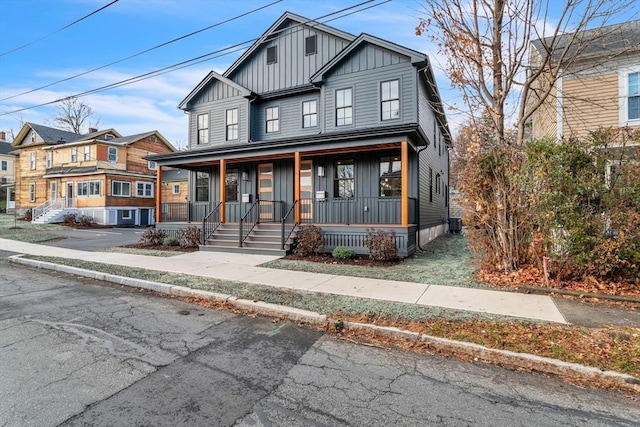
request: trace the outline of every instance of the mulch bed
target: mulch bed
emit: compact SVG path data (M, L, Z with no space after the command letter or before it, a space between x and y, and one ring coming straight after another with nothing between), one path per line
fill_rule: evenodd
M349 259L338 259L329 254L322 254L307 256L302 256L293 254L289 254L282 259L301 261L306 261L324 264L352 265L370 267L387 267L396 265L402 263L403 259L397 259L393 261L380 261L372 260L366 255L357 255L353 258Z
M135 243L129 244L120 246L120 247L127 248L141 249L152 250L166 251L187 252L195 252L200 249L197 247L190 247L190 248L179 246L152 245L143 243Z

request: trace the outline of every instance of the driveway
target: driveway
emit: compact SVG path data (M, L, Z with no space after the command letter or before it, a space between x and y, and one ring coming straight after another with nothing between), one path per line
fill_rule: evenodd
M52 230L47 232L64 237L64 239L42 243L51 246L88 251L95 251L101 249L139 242L140 236L145 230L145 228L111 228L79 229L71 228L60 230Z

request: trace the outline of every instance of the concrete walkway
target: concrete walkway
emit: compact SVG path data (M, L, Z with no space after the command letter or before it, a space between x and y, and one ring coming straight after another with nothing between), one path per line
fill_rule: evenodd
M549 296L427 284L302 272L264 268L258 266L277 257L271 256L221 253L206 251L188 253L172 257L161 257L104 252L88 252L9 240L0 238L0 249L25 254L60 257L183 274L278 287L333 294L448 308L561 323L567 323L553 301Z

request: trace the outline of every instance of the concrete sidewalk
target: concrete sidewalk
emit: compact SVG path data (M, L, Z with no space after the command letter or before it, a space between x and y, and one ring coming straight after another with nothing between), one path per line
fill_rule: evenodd
M66 258L205 277L278 287L333 294L448 308L561 323L567 323L550 296L457 287L353 277L262 268L258 265L279 258L271 256L221 253L206 251L188 253L172 257L161 257L104 252L90 252L47 246L4 239L0 239L0 249L25 254Z

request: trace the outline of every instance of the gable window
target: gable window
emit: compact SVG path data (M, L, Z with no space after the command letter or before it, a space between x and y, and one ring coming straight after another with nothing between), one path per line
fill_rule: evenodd
M226 111L226 140L237 140L239 136L238 134L239 129L238 124L238 109L234 108Z
M131 183L126 181L117 181L113 180L112 183L112 196L130 197L131 193Z
M53 152L52 151L48 151L46 154L46 168L48 169L52 167L53 156Z
M272 64L277 63L277 46L272 46L267 48L267 64Z
M336 126L340 126L351 125L353 121L352 100L352 90L351 88L336 90Z
M640 72L628 73L627 80L627 116L628 120L636 120L640 119Z
M317 50L317 37L316 35L312 35L305 38L305 55L311 55L316 54Z
M7 171L8 169L8 162L6 160L2 160L1 163L1 170L3 171Z
M267 107L266 110L266 132L268 133L279 132L279 107Z
M393 156L389 157L380 157L380 164L379 187L379 195L382 197L386 197L401 196L401 161L399 156Z
M84 146L83 149L83 161L89 161L91 157L91 147L89 146Z
M196 202L209 202L209 174L206 172L200 172L199 170L196 174Z
M77 147L73 147L72 149L71 147L71 157L70 161L73 163L77 162Z
M30 170L35 170L36 168L36 154L35 152L31 152L30 155Z
M225 184L225 201L230 202L237 202L239 199L238 194L239 196L238 173L238 169L228 169L226 173Z
M399 85L399 80L392 80L392 81L381 82L381 120L387 120L398 119L400 116Z
M35 202L35 183L30 183L29 186L29 201L31 202Z
M77 196L99 196L101 192L101 181L94 180L96 181L86 181L78 182L77 187Z
M172 194L180 194L180 184L174 184L172 190Z
M197 144L207 144L209 141L209 113L204 113L206 114L201 114L197 116Z
M149 182L136 182L136 196L139 197L153 197L153 183Z
M117 147L108 147L108 162L113 163L117 163L117 156L118 152Z
M354 177L354 163L353 159L347 159L345 160L339 160L335 162L334 169L334 197L339 198L352 198L355 196L354 185L355 184Z
M303 128L315 127L318 125L317 118L317 103L316 99L311 101L307 101L303 102L302 106L303 114Z

